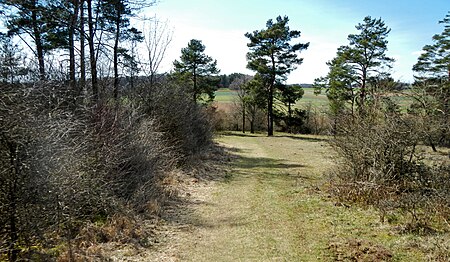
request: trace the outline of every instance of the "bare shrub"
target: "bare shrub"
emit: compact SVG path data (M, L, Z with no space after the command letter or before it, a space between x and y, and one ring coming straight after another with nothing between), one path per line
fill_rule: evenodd
M1 109L1 178L2 183L0 200L1 206L0 210L2 218L7 218L2 225L1 232L3 241L0 245L6 249L10 260L16 260L22 248L38 244L46 244L47 235L70 235L80 222L94 217L101 212L106 212L114 203L108 196L109 192L106 184L89 169L89 161L85 153L89 145L83 135L86 130L86 123L76 118L74 113L68 110L68 104L59 99L57 91L48 97L50 83L40 85L30 86L2 86Z
M146 96L145 105L145 113L155 120L159 126L161 131L182 157L186 157L200 152L211 145L212 139L212 131L209 120L201 105L195 103L190 99L186 90L182 87L170 82L165 82L154 86L150 96Z
M229 117L225 111L224 110L220 110L217 105L213 103L203 108L203 110L207 117L208 120L209 118L210 125L213 131L223 131L228 130L228 125L229 125L227 117L228 118Z
M135 248L148 247L153 243L151 238L155 236L154 228L146 226L144 221L135 216L125 215L114 215L103 224L95 223L90 223L81 229L73 243L74 248L71 250L66 250L58 254L57 261L114 261L110 254L121 245L127 245Z
M450 206L449 196L450 192L450 175L448 165L430 166L418 150L423 137L414 118L410 116L397 114L386 114L383 118L379 115L351 116L340 118L336 136L331 142L340 157L340 165L334 172L333 191L344 200L358 202L373 205L380 209L382 218L388 210L400 210L409 214L411 218L411 223L420 227L425 226L433 221L448 222Z
M346 240L337 241L329 244L329 249L331 250L336 261L366 261L370 262L379 261L391 261L393 256L392 252L384 247L368 241L359 239L344 239Z
M266 119L266 114L263 110L258 107L254 105L247 105L245 112L245 115L242 109L242 104L239 103L239 101L235 101L227 106L227 110L222 111L222 115L223 123L221 130L228 131L244 131L248 131L252 133L266 130L267 126ZM245 121L242 120L245 116ZM245 127L243 128L244 123Z
M332 118L329 114L325 109L321 110L317 108L314 108L311 103L308 103L305 108L306 113L306 117L305 122L304 124L306 129L310 130L311 134L322 135L327 135L331 133L332 125Z
M50 82L35 84L31 86L1 86L0 111L0 256L13 261L20 258L45 257L46 250L60 242L67 243L67 256L72 260L82 246L75 240L81 236L84 228L92 223L111 223L119 217L132 221L139 212L146 217L157 215L166 198L173 194L173 190L165 187L167 180L183 158L200 151L211 144L210 123L200 107L189 102L179 89L166 90L162 87L152 100L157 105L150 111L139 110L138 99L122 104L103 102L93 106L75 105L73 101L89 101L82 99L75 99L64 84ZM137 237L106 237L111 241L134 241ZM137 229L129 231L132 236Z

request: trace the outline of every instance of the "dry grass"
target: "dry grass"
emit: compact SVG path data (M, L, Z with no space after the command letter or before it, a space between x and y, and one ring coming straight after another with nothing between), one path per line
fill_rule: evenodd
M329 195L327 171L333 166L334 159L325 136L296 136L279 133L270 138L263 135L224 133L215 140L228 151L228 155L214 149L191 160L202 164L193 166L185 173L178 173L167 181L177 192L169 206L162 206L159 211L164 220L157 222L158 226L150 229L153 236L148 246L136 248L132 241L124 239L121 245L107 244L87 245L87 250L98 257L98 261L108 258L112 261L449 261L449 233L443 232L429 232L420 236L395 223L401 218L395 214L387 214L386 222L381 222L378 211L372 208L353 206L340 202ZM119 220L103 225L104 229L89 230L97 233L86 239L96 239L98 235L121 241L121 234L114 231L125 231L139 239L143 231L133 226L131 222Z
M193 181L186 196L188 200L183 212L176 211L166 226L165 240L158 248L165 251L153 252L151 261L346 261L447 261L448 233L436 232L426 235L419 236L412 232L407 232L394 223L382 222L376 209L349 205L341 203L329 195L326 171L333 166L334 160L327 142L327 137L313 136L295 136L279 133L275 137L269 138L262 135L245 135L238 133L227 133L218 137L217 141L227 149L233 161L232 168L228 176L222 177L213 182ZM388 214L388 220L392 222L399 218L392 214Z
M229 177L208 186L198 186L191 196L190 212L178 218L185 227L174 241L174 253L160 257L170 257L175 261L287 261L310 260L314 257L331 258L331 254L324 248L311 250L315 237L314 232L310 226L304 223L305 216L300 215L298 200L295 195L300 192L315 192L315 188L309 185L301 186L308 177L319 176L331 162L326 163L318 168L313 166L314 158L303 157L315 153L320 155L324 151L318 150L315 146L326 148L323 138L310 136L269 138L262 136L241 136L237 134L220 137L219 142L228 148L233 155L237 155L238 159L235 163ZM311 142L311 147L301 149L292 145L299 139ZM320 201L315 193L311 193L315 194L303 203ZM285 149L271 152L277 147ZM303 158L302 163L297 163Z
M368 262L391 261L392 259L392 252L383 247L373 243L367 241L355 239L348 239L340 242L331 243L329 247L332 251L335 257L335 261L363 261Z

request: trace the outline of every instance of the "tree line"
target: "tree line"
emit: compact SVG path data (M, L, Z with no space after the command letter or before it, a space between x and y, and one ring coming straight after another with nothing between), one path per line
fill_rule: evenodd
M27 77L27 81L38 80L50 80L54 79L67 81L74 93L78 95L85 91L89 80L90 94L94 101L99 99L99 77L112 75L113 83L113 97L117 100L119 91L120 70L130 77L136 76L142 69L139 65L138 52L136 44L144 41L144 34L153 34L151 40L146 41L148 49L148 57L147 68L153 76L161 61L165 49L170 41L170 32L155 19L147 21L151 24L147 32L143 32L131 26L130 19L137 16L142 9L154 5L156 1L100 0L51 1L29 0L18 1L2 0L0 4L7 31L1 34L2 44L2 53L5 57L2 68L2 77L3 81L15 82L14 75L18 81L18 76ZM13 37L19 38L35 58L24 61L18 46L11 41ZM112 67L112 73L106 72L110 68L100 68L106 64ZM52 53L64 58L52 60ZM18 70L20 64L24 70ZM54 67L60 63L61 68ZM54 75L56 71L60 71L58 75Z

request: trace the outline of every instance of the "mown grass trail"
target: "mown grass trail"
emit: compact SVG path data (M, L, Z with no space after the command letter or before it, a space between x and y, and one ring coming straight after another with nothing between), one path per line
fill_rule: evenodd
M358 257L357 261L420 261L425 257L416 249L408 247L409 235L400 235L393 233L390 226L382 223L374 210L342 205L329 196L326 191L326 172L332 165L331 151L324 137L304 136L293 136L280 133L273 137L235 133L227 133L217 138L218 142L237 157L233 162L229 176L223 181L213 183L207 188L200 189L202 201L197 201L190 205L191 211L181 219L189 226L182 230L171 247L171 255L164 257L174 261L350 261Z
M212 200L218 204L204 210L204 219L218 226L215 230L207 232L206 239L215 239L215 241L205 241L204 245L198 246L207 249L217 247L215 252L198 252L200 260L231 261L295 261L328 256L327 251L315 248L315 237L304 219L311 219L312 212L306 216L302 207L312 201L317 201L314 195L315 185L323 172L331 164L324 155L327 151L324 141L315 138L287 136L270 138L263 136L242 136L238 134L224 135L218 140L225 146L240 156L234 164L230 180L221 186ZM296 197L300 194L309 194L300 203Z
M325 171L332 162L327 156L329 152L325 142L319 138L287 136L273 137L243 135L236 133L220 136L217 140L233 153L238 155L238 159L233 165L230 178L225 182L220 184L203 206L196 208L196 224L198 229L194 238L186 241L188 245L182 250L179 258L183 261L308 261L331 258L327 248L327 239L321 236L323 230L331 226L320 219L323 212L323 205L331 205L320 200L321 195L315 193Z

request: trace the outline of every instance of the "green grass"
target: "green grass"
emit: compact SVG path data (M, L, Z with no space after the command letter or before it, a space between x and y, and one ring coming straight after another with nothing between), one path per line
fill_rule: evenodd
M303 109L311 105L313 108L328 109L328 104L329 104L327 96L324 94L315 95L314 92L314 88L304 88L304 94L302 98L297 102L296 106Z
M235 100L237 96L236 91L231 90L227 88L221 88L215 92L215 101L223 103L233 103Z
M313 108L318 109L324 111L328 109L329 102L327 96L323 93L316 95L314 93L314 88L304 88L305 93L303 97L296 103L296 107L304 109L310 106ZM222 103L233 103L237 97L236 93L237 92L226 88L222 88L215 92L216 96L215 101ZM406 109L410 106L412 102L411 98L403 95L391 95L392 100L396 102L399 106L402 111L406 111Z
M391 98L394 102L398 104L400 109L402 112L406 112L409 107L410 107L413 102L413 99L410 97L403 95L395 95L391 96Z
M315 107L327 107L328 105L328 100L325 94L321 94L317 95L314 94L314 89L312 88L304 88L305 92L305 93L302 99L297 102L297 106L303 108L307 106L310 104ZM219 102L220 103L230 103L234 102L237 97L236 91L225 88L224 88L217 90L215 94L215 101Z
M394 261L415 261L434 260L427 257L441 245L448 245L448 233L420 236L401 232L396 225L381 222L377 211L369 207L348 206L342 204L328 193L327 172L333 165L332 151L326 142L327 137L275 133L275 137L228 132L218 137L217 142L226 148L231 154L237 156L231 164L231 172L227 179L218 183L211 189L212 193L197 206L192 214L194 228L190 237L185 239L179 258L183 261L334 261L339 259L346 261L380 261L377 256Z

